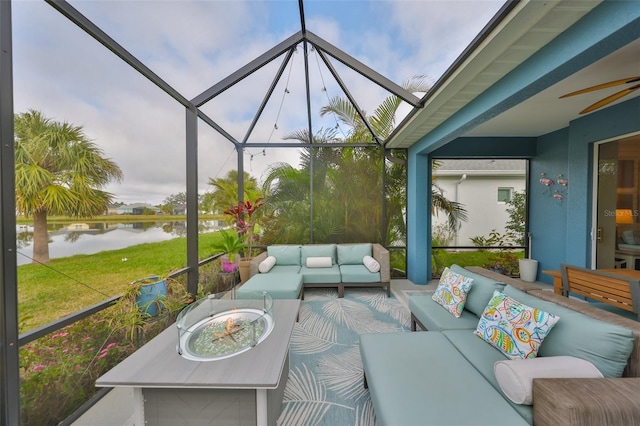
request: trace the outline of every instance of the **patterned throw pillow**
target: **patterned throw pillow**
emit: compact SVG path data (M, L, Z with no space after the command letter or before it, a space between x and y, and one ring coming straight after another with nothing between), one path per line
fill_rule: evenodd
M447 266L444 270L439 281L438 287L433 295L432 299L442 306L456 317L460 317L462 313L467 296L472 284L473 279L464 276L452 271Z
M535 358L541 344L552 328L560 318L555 315L527 306L496 290L484 311L474 333L512 359L520 358L524 359Z

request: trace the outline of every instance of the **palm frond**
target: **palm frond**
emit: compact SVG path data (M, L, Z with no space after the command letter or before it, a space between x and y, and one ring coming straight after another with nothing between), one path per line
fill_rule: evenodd
M302 304L300 310L300 321L296 325L293 332L293 336L291 344L293 350L301 354L314 354L323 352L337 344L338 344L338 333L336 324L328 319L317 313L312 311L306 304Z
M356 400L368 396L368 392L363 385L363 368L358 346L356 345L341 354L329 354L322 357L318 365L318 378L325 384L327 388L336 392L343 398Z
M303 370L297 367L290 371L287 385L285 389L283 405L285 406L281 413L277 423L282 426L287 425L293 425L295 426L303 424L308 425L319 424L326 413L330 409L332 404L326 401L326 390L323 384L316 380L312 372L308 369L306 365L303 365Z

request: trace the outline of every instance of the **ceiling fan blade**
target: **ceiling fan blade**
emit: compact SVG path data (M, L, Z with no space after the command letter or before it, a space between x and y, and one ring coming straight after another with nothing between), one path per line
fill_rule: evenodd
M608 96L584 109L578 114L583 114L591 112L617 100L627 95L640 88L640 84L633 86L618 92L612 95Z
M632 83L640 81L640 76L634 76L636 77L631 77L623 79L608 82L597 85L580 90L563 95L559 97L560 99L581 94L603 89L620 85L625 84Z

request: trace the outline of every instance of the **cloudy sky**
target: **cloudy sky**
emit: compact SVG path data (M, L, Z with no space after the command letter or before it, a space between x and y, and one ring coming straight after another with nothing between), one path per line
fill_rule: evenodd
M13 3L14 102L16 114L33 108L51 119L81 125L85 131L124 172L124 181L108 187L117 201L159 203L172 194L185 191L185 113L184 108L41 0L18 0ZM280 42L300 30L298 0L261 1L165 0L92 1L69 2L186 98L191 99ZM435 82L505 2L489 0L398 0L342 1L308 0L304 2L306 28L398 84L413 76L423 75ZM302 51L299 47L248 142L279 143L286 134L307 127ZM282 60L278 59L203 106L203 111L238 140L242 140ZM237 154L232 144L201 122L199 126L199 192L209 191L208 178L222 177L236 165ZM309 55L313 131L337 125L334 117L319 117L319 110L331 97L343 95L315 51ZM259 180L271 164L285 161L297 166L299 156L295 149L249 148L244 151L245 169ZM333 63L361 107L370 112L389 94L335 61Z

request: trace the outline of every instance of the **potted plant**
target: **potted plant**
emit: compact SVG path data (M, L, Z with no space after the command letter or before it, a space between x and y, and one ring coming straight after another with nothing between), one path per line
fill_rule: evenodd
M259 198L254 201L249 201L241 202L223 212L233 219L235 228L238 236L244 244L243 256L239 263L239 267L241 283L244 283L249 277L249 265L251 260L253 244L256 242L255 227L255 220L253 216L258 209L263 205L263 199Z
M219 250L225 253L221 258L221 263L222 271L226 273L234 272L238 270L238 266L239 254L245 249L246 245L237 233L229 232L222 230L220 232L223 240L213 245L214 250Z
M528 257L523 259L519 259L520 277L523 281L531 282L535 282L537 277L538 261L531 258L531 250L532 234L528 233L529 246Z
M185 306L193 300L184 286L177 281L153 275L145 278L133 281L109 311L107 318L112 328L124 330L127 337L138 346L144 343L144 336L154 323L162 327L162 323L155 320L162 317L159 313L166 314L170 317L174 316Z

